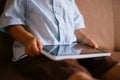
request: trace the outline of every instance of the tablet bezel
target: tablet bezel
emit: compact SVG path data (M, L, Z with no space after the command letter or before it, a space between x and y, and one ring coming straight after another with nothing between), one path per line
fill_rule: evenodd
M82 46L88 47L94 50L96 50L94 49L98 50L102 52L94 53L84 53L83 55L83 53L79 55L74 54L76 55L67 55L61 56L57 56L50 54L51 53L47 51L44 49L44 45L42 51L41 52L42 54L49 58L53 60L57 60L70 59L80 59L89 58L102 57L110 56L112 54L108 51L103 49L95 48L93 48L90 46L83 44L77 43L73 43L73 44L67 45L68 46L74 45L75 44L76 45L84 45ZM53 46L65 46L67 46L66 45L47 45L52 47ZM46 44L45 46L47 46ZM88 48L86 48L86 49L87 49Z

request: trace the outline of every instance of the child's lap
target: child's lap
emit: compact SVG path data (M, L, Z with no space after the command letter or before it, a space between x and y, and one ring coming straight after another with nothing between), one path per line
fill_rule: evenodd
M78 60L70 59L59 61L53 61L49 59L42 55L38 57L27 57L21 60L20 60L17 62L16 63L19 70L26 74L27 72L27 75L39 78L42 80L67 80L68 77L77 72L81 71L86 73L89 74L89 72L94 76L98 78L102 76L105 72L111 68L116 64L117 64L117 62L113 60L112 59L107 57L106 58L102 58L86 59L80 59Z

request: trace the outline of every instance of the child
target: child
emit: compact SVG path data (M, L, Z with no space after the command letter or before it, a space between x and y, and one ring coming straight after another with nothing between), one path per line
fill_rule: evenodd
M117 62L109 58L91 59L84 59L78 60L70 59L58 61L53 61L40 54L43 45L49 45L66 44L70 44L74 42L81 42L97 48L98 46L96 42L88 37L81 29L85 27L83 18L78 9L76 5L74 0L7 0L6 6L4 11L0 19L0 27L6 31L16 40L13 45L13 61L15 61L17 66L23 73L31 76L39 80L90 80L94 80L94 77L99 78L104 77L101 75L103 74L112 68L113 66L117 64ZM96 73L100 74L98 75L94 74L90 68L95 67L95 66L100 68L102 70L96 69L94 69ZM99 62L106 64L107 66L105 70L103 69L104 65L96 63ZM105 75L104 78L108 79ZM98 65L92 65L94 64L93 63Z

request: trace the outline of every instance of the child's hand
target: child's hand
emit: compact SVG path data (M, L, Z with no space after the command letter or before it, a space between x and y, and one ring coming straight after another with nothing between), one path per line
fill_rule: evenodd
M27 31L26 31L22 25L11 25L13 26L9 26L8 31L13 38L17 41L24 45L25 47L25 51L29 56L33 56L40 55L40 53L42 49L42 45L40 39L37 37L36 37Z
M75 29L75 34L77 38L77 41L84 44L87 44L95 48L98 48L98 46L96 42L87 36L87 35L83 30L79 29L77 29L76 31Z
M34 37L32 38L31 38L25 42L25 51L28 56L36 56L41 54L42 46L42 44L39 38L35 37Z
M98 44L96 43L97 42L88 37L85 38L81 41L83 42L81 43L89 45L95 48L98 48Z

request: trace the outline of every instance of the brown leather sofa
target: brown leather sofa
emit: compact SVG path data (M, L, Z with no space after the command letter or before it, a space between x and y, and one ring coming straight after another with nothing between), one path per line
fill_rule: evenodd
M120 47L120 41L117 40L118 37L120 40L119 34L118 25L114 25L117 24L119 24L118 21L120 21L120 17L119 19L115 14L118 14L113 12L117 12L117 10L118 9L120 9L120 8L119 4L118 6L114 5L120 3L120 1L118 0L91 0L76 0L77 3L79 8L80 8L81 12L83 15L85 19L86 28L85 31L89 36L96 40L100 47L105 48L112 52L112 57L117 60L120 61L120 51L119 53ZM12 46L13 40L9 34L4 33L0 32L0 80L35 80L26 76L25 76L19 72L18 72L14 66L14 64L11 60L12 56ZM3 10L3 7L6 0L0 0L0 15ZM118 2L113 2L113 1L117 1ZM114 50L118 49L117 50L117 51ZM115 8L117 7L117 9ZM117 18L117 20L115 19Z

